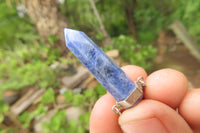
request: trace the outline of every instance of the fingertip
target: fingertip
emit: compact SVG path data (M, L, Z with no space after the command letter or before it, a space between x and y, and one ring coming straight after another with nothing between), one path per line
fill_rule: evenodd
M122 130L131 132L132 131L144 133L147 132L173 132L185 132L189 133L192 132L192 131L183 118L174 110L168 106L160 102L153 100L142 100L139 104L134 107L124 111L120 117L119 118L119 123L121 126Z
M128 66L124 66L121 68L126 74L126 75L134 81L136 81L138 77L142 76L142 77L146 78L147 76L147 75L146 71L142 68L138 66L132 65L126 65Z
M196 89L188 90L181 103L179 107L179 112L189 124L192 128L198 130L199 132L200 128L200 110L199 112L200 106L200 88L198 89Z
M114 133L121 133L121 129L118 123L118 119L119 115L114 113L112 110L112 107L115 103L116 102L114 98L108 93L107 93L98 100L95 105L92 111L90 118L90 133L101 133L105 132Z
M156 100L164 103L168 105L173 108L177 108L185 94L188 88L188 83L187 79L182 73L172 69L161 69L149 75L146 80L146 86L144 93L144 98Z

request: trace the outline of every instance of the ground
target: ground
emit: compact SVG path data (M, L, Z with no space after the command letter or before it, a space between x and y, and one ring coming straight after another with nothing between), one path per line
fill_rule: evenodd
M163 68L172 68L177 70L185 74L189 81L189 87L192 88L192 87L196 88L200 87L200 61L199 61L191 55L188 49L182 44L178 44L172 49L174 50L170 50L166 52L165 52L157 58L160 61L156 61L158 62L154 64L154 70L160 69Z

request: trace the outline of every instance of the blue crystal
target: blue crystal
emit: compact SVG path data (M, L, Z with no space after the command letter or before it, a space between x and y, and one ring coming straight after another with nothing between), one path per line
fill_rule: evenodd
M65 36L66 45L71 52L83 63L96 78L111 94L117 101L121 101L126 99L131 93L131 92L135 90L135 86L134 82L130 80L120 68L120 67L115 64L95 43L85 34L83 32L65 28L64 30Z

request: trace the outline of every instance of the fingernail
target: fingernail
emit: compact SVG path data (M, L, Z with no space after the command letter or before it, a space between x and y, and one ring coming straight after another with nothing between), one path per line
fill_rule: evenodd
M136 121L132 121L125 123L121 124L121 127L124 132L125 133L148 133L146 132L151 133L168 133L167 129L164 126L157 118L152 118L148 119L140 120Z

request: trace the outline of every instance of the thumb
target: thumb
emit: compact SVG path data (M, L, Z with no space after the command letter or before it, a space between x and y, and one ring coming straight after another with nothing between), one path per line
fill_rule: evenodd
M192 133L192 131L188 125L182 117L174 110L168 106L160 102L152 100L143 100L136 106L123 112L121 116L119 118L119 123L122 129L125 133L135 133L133 132L140 133L147 133L145 132L152 133Z

